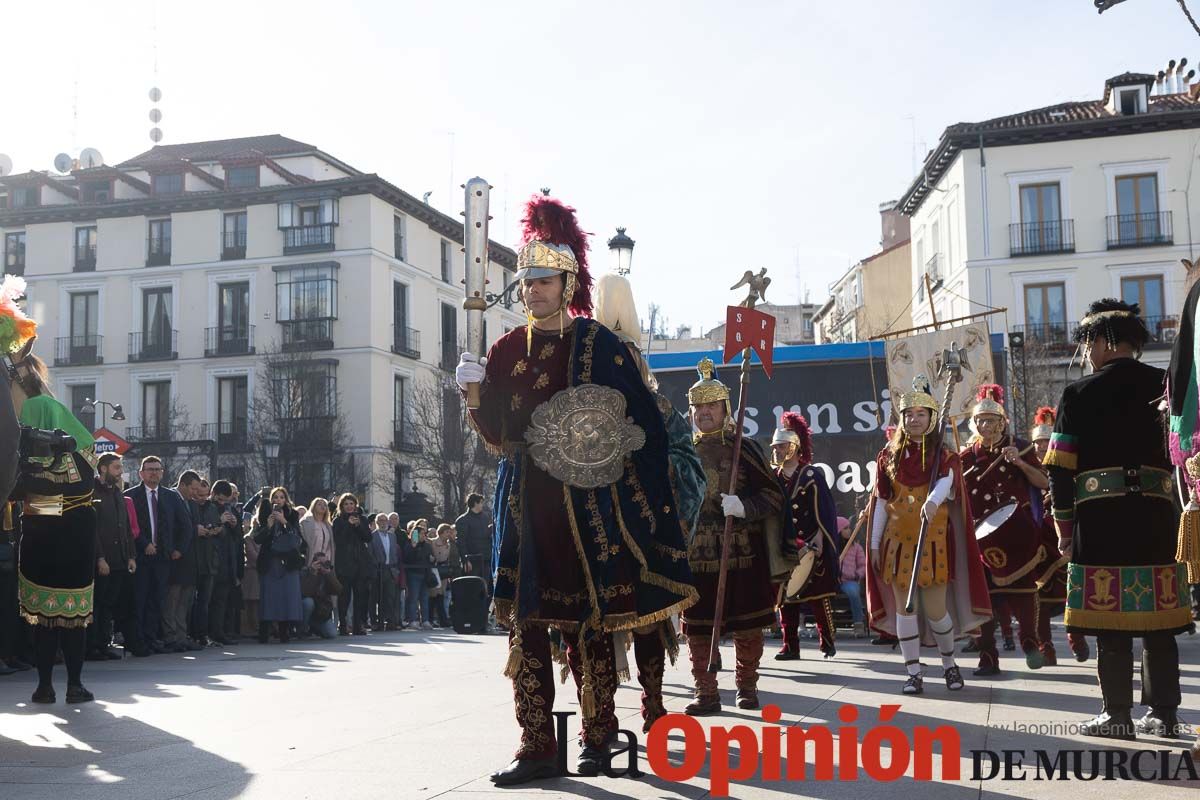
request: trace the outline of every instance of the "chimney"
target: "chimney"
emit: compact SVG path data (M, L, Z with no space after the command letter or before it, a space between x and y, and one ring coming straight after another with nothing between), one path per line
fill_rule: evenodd
M1196 70L1192 68L1181 80L1181 85L1180 89L1182 93L1190 93L1192 82L1196 75Z
M880 244L881 250L885 250L910 239L910 219L899 210L897 201L888 201L880 204L879 209L881 217L881 237Z
M1165 94L1165 73L1163 70L1159 70L1157 74L1155 83L1154 94L1158 96Z
M1166 85L1165 89L1167 94L1172 94L1176 93L1175 81L1176 61L1172 59L1170 59L1166 71Z

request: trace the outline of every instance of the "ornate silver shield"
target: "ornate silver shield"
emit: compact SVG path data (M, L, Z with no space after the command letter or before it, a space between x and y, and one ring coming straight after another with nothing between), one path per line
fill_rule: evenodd
M612 388L589 383L561 391L535 409L525 435L531 457L538 466L568 486L590 489L614 483L622 476L625 456L645 445L645 431L625 417L626 401L622 393Z

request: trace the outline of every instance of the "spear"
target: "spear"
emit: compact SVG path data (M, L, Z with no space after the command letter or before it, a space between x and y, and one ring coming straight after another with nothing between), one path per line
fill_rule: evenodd
M942 405L938 420L938 436L932 463L932 470L926 497L931 493L938 479L942 450L941 441L944 434L955 385L962 380L962 372L965 353L959 349L956 342L952 342L949 349L943 351L941 359L942 363L937 376L946 378L946 387ZM904 610L909 614L913 613L924 545L926 540L930 521L922 514L912 573Z
M719 648L721 627L723 623L728 564L730 558L733 533L733 516L726 516L723 537L708 667L710 673L717 673L722 668ZM736 494L747 404L751 347L743 348L740 372L739 407L737 416L728 495ZM770 280L764 277L766 271L764 267L756 277L749 270L733 290L745 284L750 287L748 297L740 304L751 309L761 299Z

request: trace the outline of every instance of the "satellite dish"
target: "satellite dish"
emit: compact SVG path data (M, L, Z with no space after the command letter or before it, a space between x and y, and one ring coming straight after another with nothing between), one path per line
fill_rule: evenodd
M150 139L155 143L157 143L161 141L163 137L163 133L159 127L155 127L150 130L149 135Z
M161 90L156 87L152 87L149 92L149 99L153 102L157 103L161 100L162 94Z
M152 108L149 113L149 118L151 122L156 124L160 122L162 118L162 112L157 108Z
M104 163L102 155L97 149L88 147L82 150L80 154L79 160L81 168L92 168L102 166Z
M11 158L5 154L0 153L0 177L10 174L13 166Z
M54 157L54 168L60 173L67 173L71 171L73 160L67 153L60 153Z

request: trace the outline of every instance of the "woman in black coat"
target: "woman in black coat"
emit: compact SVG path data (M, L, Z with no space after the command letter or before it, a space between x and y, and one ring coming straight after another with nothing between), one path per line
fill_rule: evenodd
M271 623L278 623L278 636L281 643L289 642L289 625L303 621L303 612L300 582L300 570L305 564L305 544L300 532L299 516L286 489L279 487L271 491L269 502L260 502L252 535L260 550L256 565L260 582L259 627L258 640L265 644L269 637Z
M339 631L342 636L348 634L347 613L353 594L353 635L365 635L365 624L368 612L369 586L374 570L374 565L370 550L371 535L366 516L359 508L357 499L352 493L345 493L338 499L336 516L333 521L333 534L335 549L335 563L337 578L344 588L338 598L339 614Z

